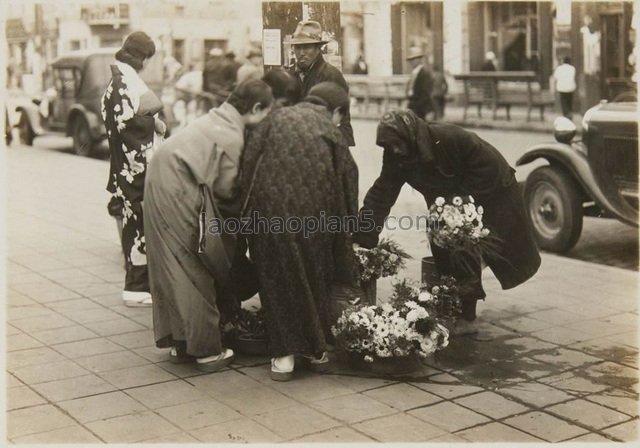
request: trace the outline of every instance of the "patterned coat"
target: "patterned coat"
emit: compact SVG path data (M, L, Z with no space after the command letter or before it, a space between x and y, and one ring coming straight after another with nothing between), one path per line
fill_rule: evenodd
M242 162L242 190L247 192L255 175L245 215L251 217L288 220L299 218L342 217L356 214L358 203L358 171L343 135L331 121L325 107L300 102L295 106L274 110L249 136ZM331 291L333 282L353 284L358 273L348 231L333 232L320 230L310 233L307 238L300 232L287 231L277 232L274 225L268 232L256 225L257 232L249 237L250 254L257 267L260 286L260 296L264 310L271 354L276 357L291 354L319 354L326 350L326 338L330 337Z
M148 291L148 283L145 273L131 275L129 267L146 267L145 237L143 227L142 206L147 160L147 151L152 149L154 142L154 117L150 115L140 115L134 111L135 95L125 81L125 77L117 65L111 65L112 78L102 99L102 115L106 128L110 151L110 174L107 189L122 206L123 218L122 246L128 268L125 290L132 291Z

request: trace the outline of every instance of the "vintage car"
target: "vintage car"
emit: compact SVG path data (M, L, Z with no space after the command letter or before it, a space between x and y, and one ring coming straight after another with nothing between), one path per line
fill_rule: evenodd
M30 146L35 137L54 132L62 132L73 138L73 148L78 155L91 156L106 137L106 132L100 111L102 96L111 78L110 66L113 62L117 48L104 48L102 49L74 51L61 56L50 65L54 86L46 92L43 97L34 99L32 103L18 106L19 118L17 125L21 141ZM161 97L163 85L162 55L156 54L141 74L147 85ZM165 107L164 116L171 115L170 108Z
M587 111L583 116L581 140L575 139L576 128L570 120L561 118L554 123L556 142L540 144L529 149L516 163L517 167L541 159L545 160L546 164L535 169L528 176L524 185L524 197L537 242L542 249L554 252L564 252L570 250L577 242L581 234L583 216L613 218L630 225L638 227L638 106L633 95L622 98L633 102L602 102Z

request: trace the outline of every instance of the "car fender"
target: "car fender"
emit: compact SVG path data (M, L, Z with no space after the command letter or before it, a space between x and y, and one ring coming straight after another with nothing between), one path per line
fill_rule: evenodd
M104 138L106 134L105 128L102 119L95 113L78 104L73 106L70 111L67 120L66 135L71 136L73 132L73 124L75 116L81 116L87 121L92 137L97 140Z
M40 114L39 108L34 104L23 104L15 108L16 112L24 114L27 119L32 130L34 131L35 135L42 135L46 133L46 131L43 127L42 118Z
M568 171L579 184L587 195L600 207L621 221L631 225L638 226L638 212L616 191L607 192L601 189L587 160L583 153L575 150L571 145L560 143L547 143L534 146L516 161L516 166L521 166L541 158L553 165L559 165Z

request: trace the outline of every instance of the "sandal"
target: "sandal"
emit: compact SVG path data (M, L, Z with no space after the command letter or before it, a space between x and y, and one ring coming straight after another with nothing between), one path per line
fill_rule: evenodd
M215 372L229 365L234 359L234 354L233 350L229 349L224 349L220 354L212 356L200 358L196 358L197 368L201 371L210 373Z
M178 347L171 347L169 354L170 354L170 362L177 364L187 363L195 361L197 358L191 355L190 355L183 351L178 349Z
M329 371L331 366L329 357L327 352L323 352L322 356L320 358L316 358L311 356L304 357L309 361L307 366L309 370L315 373L325 373Z
M152 307L152 298L150 293L148 292L123 291L122 295L123 301L125 306L133 308L144 307Z
M290 355L271 359L271 379L274 381L290 381L293 377L293 373L295 365L295 360L293 355Z

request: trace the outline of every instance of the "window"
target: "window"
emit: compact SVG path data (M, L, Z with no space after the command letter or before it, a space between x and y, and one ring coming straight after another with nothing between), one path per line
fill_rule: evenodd
M59 93L62 98L70 98L74 97L76 92L76 88L78 84L79 73L72 68L63 68L57 69L54 73L55 80L54 80L56 89Z

